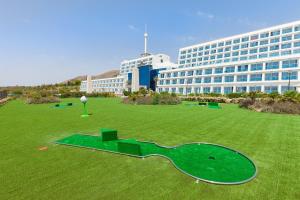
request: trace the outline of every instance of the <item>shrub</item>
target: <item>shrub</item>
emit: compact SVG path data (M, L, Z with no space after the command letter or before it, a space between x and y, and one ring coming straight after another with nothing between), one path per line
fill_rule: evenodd
M163 92L164 93L153 93L146 95L145 95L138 93L132 93L130 96L123 98L123 103L129 104L148 105L173 105L181 103L181 101L179 97L178 98L176 94L171 94Z

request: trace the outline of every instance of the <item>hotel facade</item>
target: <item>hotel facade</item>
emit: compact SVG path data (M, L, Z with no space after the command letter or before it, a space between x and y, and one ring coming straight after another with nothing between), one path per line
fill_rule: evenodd
M240 92L245 92L258 91L268 93L276 92L283 93L289 90L295 90L300 92L300 69L299 65L300 59L300 21L294 22L233 36L194 45L179 49L179 54L177 63L175 64L170 61L170 57L164 54L156 54L152 55L147 52L147 43L148 33L144 34L145 44L145 49L143 54L138 58L124 61L121 63L119 76L114 78L94 80L89 79L81 83L81 91L92 92L114 92L121 95L124 90L131 91L136 91L142 87L160 92L169 92L181 94L200 93L213 93L226 94Z
M182 94L199 93L216 93L225 94L239 92L244 92L259 91L267 93L275 92L282 93L288 90L296 90L300 93L300 78L299 74L300 50L300 21L295 22L238 35L182 48L179 51L178 64L178 68L169 70L161 71L158 77L157 92L170 92Z

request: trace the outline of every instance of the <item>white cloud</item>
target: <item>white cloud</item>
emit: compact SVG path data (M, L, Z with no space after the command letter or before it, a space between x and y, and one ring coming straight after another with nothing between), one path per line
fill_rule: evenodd
M128 28L133 31L139 30L137 27L131 24L127 26L129 27Z
M209 19L211 20L215 18L215 15L211 14L212 13L208 13L201 11L197 11L196 14L197 16Z

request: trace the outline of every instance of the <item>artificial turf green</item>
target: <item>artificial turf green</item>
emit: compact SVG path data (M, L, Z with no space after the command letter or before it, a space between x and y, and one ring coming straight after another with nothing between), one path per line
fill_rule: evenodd
M51 109L49 104L41 105L28 105L21 101L11 101L0 108L0 199L35 199L53 199L57 200L74 199L118 199L122 200L145 199L195 199L204 200L211 199L234 200L238 199L249 200L257 199L288 200L300 199L300 169L299 165L300 157L300 116L260 113L238 108L237 105L222 105L222 109L217 110L199 106L190 107L183 105L158 106L130 105L122 104L120 99L89 98L88 104L89 110L92 114L89 118L81 118L82 106L75 106L71 109ZM135 138L140 141L154 141L160 145L173 146L198 141L222 145L242 152L254 161L258 170L257 176L251 181L245 184L231 186L210 184L202 182L197 184L190 177L178 172L166 158L154 156L144 159L137 159L132 157L98 151L84 150L80 148L67 148L61 145L57 145L52 142L75 133L97 134L99 127L116 128L120 138ZM63 102L71 102L81 104L79 99L67 99ZM38 151L41 146L48 146L48 151Z
M163 147L154 143L137 141L135 140L121 139L117 140L103 141L100 136L96 136L77 134L56 141L56 143L61 144L69 145L113 152L116 153L121 153L118 148L118 143L123 142L135 144L139 145L141 150L141 155L135 154L144 157L154 155L163 156L171 160L178 169L187 174L195 178L209 182L221 184L235 184L245 182L254 177L256 172L256 168L253 162L243 155L237 152L227 148L211 144L196 143L186 144L174 147Z

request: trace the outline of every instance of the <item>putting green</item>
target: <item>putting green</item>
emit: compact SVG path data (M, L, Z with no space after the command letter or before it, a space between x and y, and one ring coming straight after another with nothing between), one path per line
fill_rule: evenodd
M223 184L240 184L249 181L255 177L256 173L256 168L253 162L243 154L228 148L221 146L212 144L198 143L185 144L174 147L168 147L160 146L154 143L148 142L143 142L132 139L121 139L102 142L101 137L88 135L75 134L71 136L57 141L55 143L66 145L89 148L117 153L121 153L118 150L118 142L122 141L128 143L139 144L141 148L141 156L136 157L144 157L156 155L168 158L174 165L178 169L184 173L197 179L200 180L212 183ZM127 155L135 156L136 155L128 154Z

